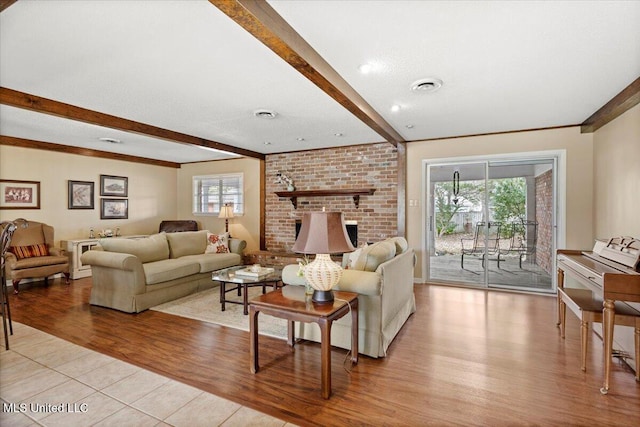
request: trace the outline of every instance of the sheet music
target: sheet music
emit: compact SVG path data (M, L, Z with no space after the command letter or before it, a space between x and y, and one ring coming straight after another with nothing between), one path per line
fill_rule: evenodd
M593 249L593 253L600 257L599 261L607 263L603 260L609 260L636 271L640 271L640 239L627 236L622 236L618 237L614 237L606 241L602 240L597 240Z

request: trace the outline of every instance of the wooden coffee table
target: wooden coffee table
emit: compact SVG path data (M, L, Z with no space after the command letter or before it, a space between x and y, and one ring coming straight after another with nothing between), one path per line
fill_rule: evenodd
M244 315L248 315L248 287L262 286L263 295L265 293L267 284L272 284L274 290L277 289L279 283L281 283L281 270L277 269L272 273L266 276L258 278L255 278L234 274L239 270L247 268L247 266L238 266L222 270L214 271L212 275L212 280L220 283L220 295L221 311L225 311L225 307L226 303L239 304L243 305L243 311ZM227 299L226 294L233 291L237 291L237 296L243 296L241 301ZM227 287L228 284L235 285L231 287Z
M357 293L334 291L335 301L331 303L319 304L311 302L310 296L304 296L304 287L298 286L287 286L286 289L280 289L259 296L249 301L250 329L250 371L255 374L259 371L258 318L260 312L276 317L288 320L288 345L293 348L295 342L294 321L318 323L321 331L321 391L323 398L328 399L331 393L331 327L333 322L351 311L352 331L351 360L354 365L358 363L358 304ZM284 290L288 296L283 295Z

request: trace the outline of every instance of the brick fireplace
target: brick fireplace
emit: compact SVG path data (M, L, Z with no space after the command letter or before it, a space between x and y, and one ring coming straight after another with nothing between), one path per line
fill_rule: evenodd
M265 235L266 249L271 252L290 253L295 240L296 220L301 220L303 212L321 211L323 207L328 211L342 211L345 220L357 224L358 241L360 245L364 242L373 242L397 235L397 151L391 144L381 143L329 149L267 155L265 161L266 183ZM278 171L284 173L293 179L296 190L349 190L365 188L376 190L372 195L364 195L359 198L359 208L355 205L353 197L346 195L340 195L313 197L298 197L296 210L288 197L278 197L275 192L287 191L284 185L275 183Z

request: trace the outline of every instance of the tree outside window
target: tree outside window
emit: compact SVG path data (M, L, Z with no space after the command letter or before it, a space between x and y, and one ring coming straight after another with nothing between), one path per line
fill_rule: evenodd
M453 182L439 182L434 185L435 220L437 237L455 233L459 223L453 220L458 215L474 212L481 212L485 187L484 180L460 182L458 203L453 203ZM491 209L490 220L504 223L519 223L526 218L526 180L522 177L514 178L492 179L487 182Z

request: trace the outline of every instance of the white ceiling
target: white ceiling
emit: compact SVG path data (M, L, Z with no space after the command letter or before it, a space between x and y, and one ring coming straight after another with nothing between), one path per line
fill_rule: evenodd
M640 76L640 1L324 1L287 1L268 1L277 12L407 141L579 124ZM141 1L30 1L20 0L0 13L0 86L22 92L264 154L385 141L378 134L208 1ZM229 157L228 153L221 153L2 105L0 109L0 131L2 135L182 163ZM439 91L429 94L409 91L412 81L433 76L445 82ZM252 113L260 108L277 111L276 119L258 119ZM123 144L110 144L99 141L100 136L120 139ZM358 67L369 62L375 69L363 75ZM390 111L393 104L401 106L398 112Z

